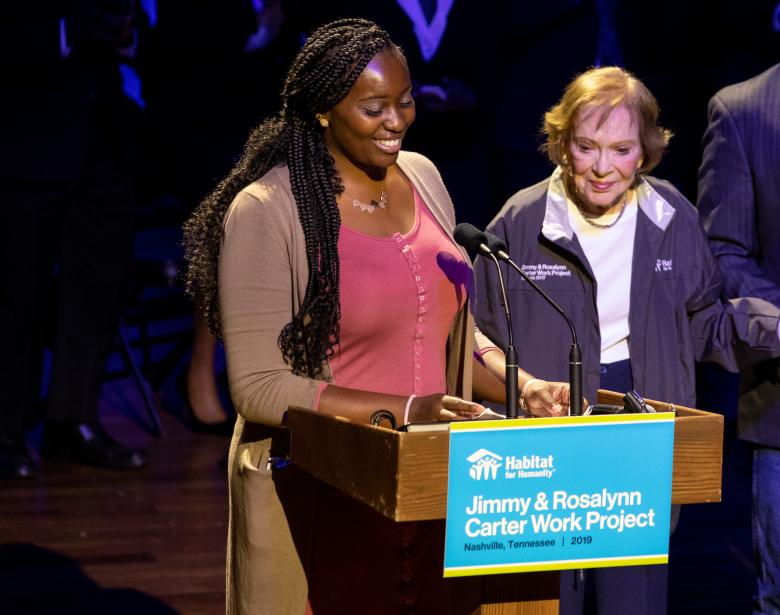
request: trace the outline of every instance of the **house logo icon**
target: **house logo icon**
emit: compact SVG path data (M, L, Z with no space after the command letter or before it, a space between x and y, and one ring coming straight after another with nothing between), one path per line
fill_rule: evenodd
M471 465L469 469L469 476L475 480L493 480L497 478L498 469L501 465L502 457L486 449L479 449L466 459Z

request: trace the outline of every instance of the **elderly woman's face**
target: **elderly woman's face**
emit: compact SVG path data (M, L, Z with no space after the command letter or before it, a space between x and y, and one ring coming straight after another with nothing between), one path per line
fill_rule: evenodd
M406 63L396 50L388 49L377 54L366 66L345 98L324 115L329 119L329 126L325 131L325 141L331 154L340 162L346 160L359 167L385 168L396 162L406 131L415 119L414 100L411 93L412 83Z
M620 105L611 111L608 117L600 124L602 116L600 107L587 106L580 110L575 121L572 139L569 149L570 163L577 198L581 207L590 213L596 215L604 214L622 204L625 193L632 186L638 169L642 163L642 149L639 136L639 127L626 106Z

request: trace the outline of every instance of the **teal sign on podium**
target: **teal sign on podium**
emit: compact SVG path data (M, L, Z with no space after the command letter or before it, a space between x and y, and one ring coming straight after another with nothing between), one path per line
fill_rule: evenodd
M444 577L450 577L518 572L668 563L668 552L674 436L674 413L455 422L451 424L450 439Z

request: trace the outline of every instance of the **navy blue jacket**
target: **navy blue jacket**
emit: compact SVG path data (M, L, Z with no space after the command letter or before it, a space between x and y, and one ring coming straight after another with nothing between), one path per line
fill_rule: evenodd
M693 206L668 182L647 177L637 188L638 206L630 292L629 345L635 390L649 398L689 406L695 405L694 361L712 360L734 372L740 365L780 355L777 327L780 310L759 299L736 299L724 304L720 299L722 280ZM514 194L487 228L508 243L510 256L573 318L583 356L583 395L595 402L599 385L600 337L595 278L570 223L558 168L551 178ZM571 333L562 318L515 272L505 271L513 320L514 338L520 365L538 377L551 380L567 380ZM476 317L479 328L501 347L507 343L507 331L494 264L480 257L475 264L476 284Z

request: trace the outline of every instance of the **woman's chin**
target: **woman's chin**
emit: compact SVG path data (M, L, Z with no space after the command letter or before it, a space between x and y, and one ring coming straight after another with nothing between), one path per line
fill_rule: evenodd
M581 204L587 213L596 216L600 216L609 213L619 207L622 202L622 195L612 193L606 194L586 195Z

